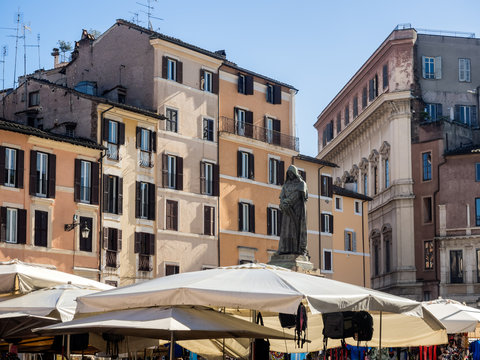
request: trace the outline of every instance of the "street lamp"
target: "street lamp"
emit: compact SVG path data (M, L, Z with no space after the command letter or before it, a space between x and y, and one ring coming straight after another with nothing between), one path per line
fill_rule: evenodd
M73 230L76 226L80 225L80 222L78 220L78 215L74 214L73 216L73 220L71 224L66 224L64 225L64 229L65 231L69 231ZM80 233L82 238L86 239L89 237L90 231L90 230L87 225L86 220L81 227Z

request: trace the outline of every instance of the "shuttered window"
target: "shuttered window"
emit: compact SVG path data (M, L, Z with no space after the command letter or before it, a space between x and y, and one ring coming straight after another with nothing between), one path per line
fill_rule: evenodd
M255 233L255 206L252 204L241 202L239 202L238 205L239 230L243 232L250 232Z
M333 193L333 187L332 178L331 176L321 175L321 196L327 197L331 198Z
M34 235L34 245L36 246L47 247L48 243L48 212L36 210L35 212Z
M269 182L270 184L279 185L283 185L284 181L284 175L285 171L284 166L284 161L278 160L273 158L269 158Z
M123 179L119 177L111 175L104 175L103 186L103 210L108 213L118 214L122 214L123 202Z
M163 153L162 156L162 179L163 187L180 190L183 190L183 158L181 157L167 154Z
M344 113L344 124L345 126L349 124L350 115L349 111L349 107L348 104L345 108Z
M135 212L136 218L146 219L151 220L155 220L155 208L156 198L155 189L155 185L151 183L141 182L136 182L136 195Z
M11 208L5 207L0 207L0 241L4 242L20 244L26 244L26 210L22 209Z
M321 216L321 232L324 233L328 233L332 234L333 232L333 215L324 213L322 213Z
M215 208L212 206L204 206L204 235L208 235L212 236L215 235Z
M470 59L466 58L459 58L459 81L462 82L470 82Z
M178 202L176 201L170 200L166 200L166 223L165 228L168 230L172 230L177 231L178 229Z
M238 151L237 154L237 176L254 180L254 155L250 153L243 151Z
M253 83L253 77L249 75L241 74L239 72L238 77L238 93L240 93L246 95L253 95L254 90Z
M175 81L179 83L183 83L183 65L181 61L164 56L162 59L162 78L169 80Z
M282 213L278 210L280 209L268 207L267 210L267 233L268 235L279 236L280 234L281 225L282 219Z
M143 255L155 255L155 235L150 233L140 232L135 232L135 236L134 253L137 253Z
M19 188L23 188L24 164L24 151L16 149L0 146L0 183L6 186Z

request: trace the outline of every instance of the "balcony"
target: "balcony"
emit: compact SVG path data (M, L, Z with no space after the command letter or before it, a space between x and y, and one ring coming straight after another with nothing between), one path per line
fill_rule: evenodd
M153 167L153 163L152 159L151 152L145 151L140 151L140 160L139 162L140 166L145 167Z
M225 117L221 117L220 126L219 131L244 137L251 138L256 140L290 149L295 151L299 151L299 138L283 134L280 132L269 129L263 127L257 126Z
M145 271L149 272L153 270L153 267L151 266L150 261L151 257L149 255L145 255L139 254L139 258L138 269L140 271Z
M117 251L110 250L106 250L106 267L114 268L118 268L119 266L117 262Z
M119 159L118 152L118 144L108 143L107 148L107 157L108 159L117 160Z

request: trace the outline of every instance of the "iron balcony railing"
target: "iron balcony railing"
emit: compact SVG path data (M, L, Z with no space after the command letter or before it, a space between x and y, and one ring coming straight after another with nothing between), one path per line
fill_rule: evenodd
M249 138L276 145L293 150L299 151L299 138L284 134L280 132L247 123L243 121L240 122L234 119L226 117L221 117L220 126L220 132L230 133Z
M146 272L152 271L153 268L150 263L150 255L145 255L139 254L139 271L148 271Z
M117 251L107 250L106 251L106 265L107 267L116 268L118 267L117 260Z
M153 163L152 159L151 152L144 151L140 151L140 166L145 167L153 167Z
M118 160L118 144L108 143L107 148L107 158L114 160Z

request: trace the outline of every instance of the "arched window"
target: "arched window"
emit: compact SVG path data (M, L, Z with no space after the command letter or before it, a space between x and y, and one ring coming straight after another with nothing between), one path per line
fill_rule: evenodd
M373 261L372 267L373 267L372 271L374 276L379 276L380 272L380 239L381 235L379 231L374 229L371 233L370 237L372 246L371 249L372 249Z
M382 232L384 247L385 273L388 273L392 271L392 230L391 226L388 224L383 226L382 231Z

